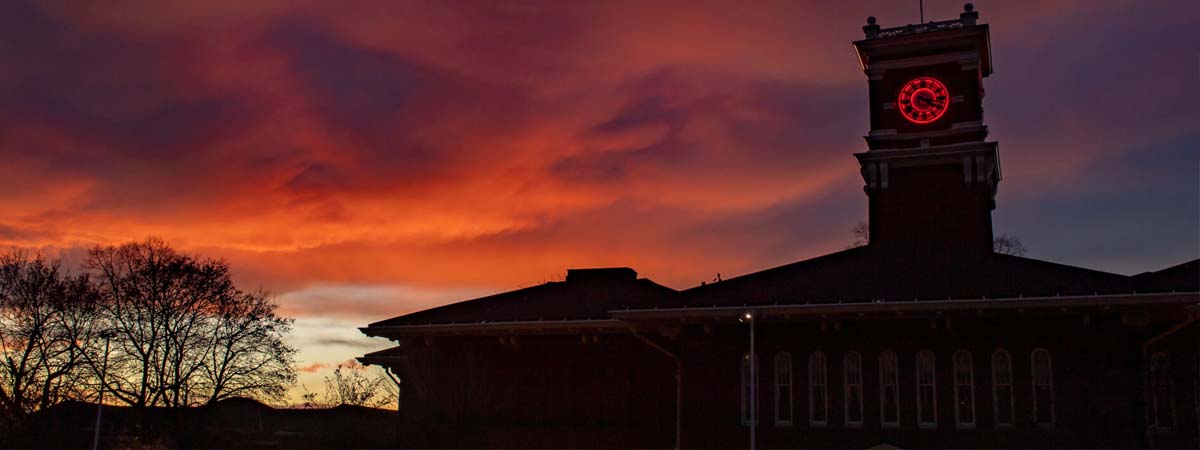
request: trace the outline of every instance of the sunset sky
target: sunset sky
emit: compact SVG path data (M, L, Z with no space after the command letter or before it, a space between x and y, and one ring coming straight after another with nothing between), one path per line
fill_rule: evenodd
M75 263L88 247L158 236L186 251L228 259L242 288L266 288L297 323L291 341L301 349L302 381L313 391L336 363L388 345L359 335L355 327L432 306L562 278L571 267L624 266L677 289L844 249L868 210L853 152L864 151L867 120L866 82L851 46L870 14L886 27L918 22L917 1L349 2L28 2L0 1L0 245L36 249ZM999 145L1003 171L994 218L996 232L1019 237L1035 258L1126 274L1163 268L1200 256L1200 12L1194 1L979 1L980 22L990 23L995 73L986 81L985 120ZM926 19L957 19L963 1L926 0Z

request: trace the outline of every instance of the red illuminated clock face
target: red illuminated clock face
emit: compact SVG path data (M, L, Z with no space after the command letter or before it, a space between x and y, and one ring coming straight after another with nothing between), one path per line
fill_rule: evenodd
M900 92L897 107L905 119L917 124L926 124L934 122L943 117L949 105L949 98L948 91L942 81L929 77L920 77L907 82Z

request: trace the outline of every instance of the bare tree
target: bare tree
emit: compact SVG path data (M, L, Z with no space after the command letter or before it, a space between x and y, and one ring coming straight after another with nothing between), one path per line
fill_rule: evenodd
M861 247L869 244L870 240L870 233L869 224L866 222L860 222L851 230L855 239L849 247L850 248Z
M292 360L295 350L283 342L282 335L290 330L291 320L277 317L274 304L263 294L248 294L237 289L232 283L228 266L224 261L200 258L175 251L161 240L150 239L118 246L97 247L90 250L84 266L94 274L102 301L103 322L115 332L108 373L104 380L105 389L120 401L135 406L188 406L236 395L277 398L295 378ZM94 370L98 365L91 359L90 363Z
M204 300L215 292L204 290L206 282L201 274L216 270L176 252L160 240L147 241L119 246L97 247L90 250L84 266L94 273L104 299L104 320L117 334L108 358L109 367L104 381L106 391L121 401L135 406L164 405L174 406L188 401L180 395L190 390L190 382L203 361L187 349L203 345L200 334L193 331L204 308Z
M304 393L303 398L307 407L331 407L341 405L351 405L378 408L396 405L398 389L394 382L383 375L370 376L366 367L352 361L347 363L338 365L333 372L333 377L324 377L325 391L322 399L315 393Z
M1017 256L1022 256L1027 253L1027 249L1018 238L1009 236L1002 233L1001 235L994 238L993 243L993 249L995 253Z
M206 354L203 376L209 403L233 396L249 396L265 400L281 401L286 394L286 387L295 383L294 356L295 350L284 343L282 336L289 332L293 321L276 315L277 304L271 302L265 292L243 293L232 297L232 301L219 305L212 323L211 350Z
M993 249L995 253L1017 256L1023 256L1028 250L1018 238L1002 234L994 238L993 243ZM854 248L868 245L870 241L870 231L868 222L860 222L851 230L855 240L847 248Z
M60 262L15 250L0 256L0 413L10 417L20 417L70 398L81 398L86 395L86 376L82 365L88 345L94 343L95 324L91 319L95 312L96 298L85 276L71 276L60 271Z

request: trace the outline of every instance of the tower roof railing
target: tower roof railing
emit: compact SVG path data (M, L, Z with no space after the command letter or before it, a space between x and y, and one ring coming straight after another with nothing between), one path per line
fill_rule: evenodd
M888 28L882 28L876 24L876 17L868 17L867 24L863 29L867 39L888 38L899 36L956 29L976 25L978 14L971 3L964 4L964 10L958 19L939 21L933 21L917 24L911 24Z

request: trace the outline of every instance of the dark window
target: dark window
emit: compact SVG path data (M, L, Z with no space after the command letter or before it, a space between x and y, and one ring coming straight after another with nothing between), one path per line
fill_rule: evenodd
M827 372L826 359L824 354L820 352L815 352L810 355L808 364L810 393L809 404L809 417L810 425L815 426L825 426L828 422L828 403Z
M850 426L861 426L863 422L863 390L862 359L858 352L849 352L844 356L843 360L845 415L845 425Z
M1012 368L1011 355L1003 349L996 349L992 355L992 365L993 399L995 422L998 427L1012 426L1014 418L1012 374Z
M1150 369L1151 409L1152 413L1151 422L1156 429L1163 430L1168 430L1173 428L1175 424L1174 397L1170 361L1167 353L1157 353L1151 358Z
M1031 354L1031 365L1032 369L1035 423L1041 426L1054 426L1054 399L1053 368L1051 356L1048 350L1040 348L1034 350Z
M792 425L792 420L793 409L792 400L793 396L792 391L792 359L789 353L781 352L776 354L774 359L775 381L775 416L777 425Z
M918 401L917 405L918 423L919 427L931 428L937 426L936 376L935 371L935 356L931 351L923 350L917 354L916 363L917 386Z
M956 407L955 411L957 426L965 428L975 427L974 381L973 376L973 359L970 353L966 351L959 351L954 354L953 362L954 367L955 401Z
M880 373L880 389L881 421L883 426L899 426L899 397L898 364L896 352L884 351L879 355Z

